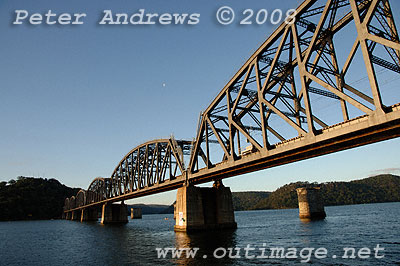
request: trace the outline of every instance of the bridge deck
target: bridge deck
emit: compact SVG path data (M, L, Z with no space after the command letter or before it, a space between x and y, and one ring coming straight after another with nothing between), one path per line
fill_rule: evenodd
M235 161L229 161L220 163L209 169L204 168L195 173L188 175L188 179L191 184L199 184L209 182L218 179L222 179L290 163L327 154L394 138L400 137L400 103L391 107L392 111L386 114L381 114L375 113L370 116L366 115L322 129L317 135L313 135L309 134L295 139L282 142L275 145L275 148L245 155L241 158ZM72 209L67 211L73 211L104 204L122 201L159 193L176 189L185 184L186 177L182 175L176 178L122 195Z

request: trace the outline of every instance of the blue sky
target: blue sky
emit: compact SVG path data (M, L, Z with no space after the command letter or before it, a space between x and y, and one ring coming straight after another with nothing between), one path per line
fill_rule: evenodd
M220 6L228 5L237 10L265 8L271 10L278 8L284 10L297 7L301 1L297 0L208 1L176 0L118 0L114 1L48 0L0 0L0 126L0 180L8 180L19 176L54 177L69 186L86 188L96 176L109 177L120 159L134 147L146 141L174 134L176 138L189 139L195 137L196 125L200 111L205 109L212 100L247 59L276 27L270 24L259 26L220 25L216 22L215 13ZM273 190L287 183L300 180L314 181L351 180L385 172L400 174L399 154L400 139L380 143L232 178L224 182L234 191L259 190ZM148 12L201 13L200 23L196 25L140 25L97 25L104 9L133 14L141 8ZM16 9L23 9L31 13L45 13L50 9L56 13L88 13L83 25L68 26L32 25L12 25ZM171 203L175 197L174 191L133 201L149 203ZM395 16L400 9L399 1L391 1Z

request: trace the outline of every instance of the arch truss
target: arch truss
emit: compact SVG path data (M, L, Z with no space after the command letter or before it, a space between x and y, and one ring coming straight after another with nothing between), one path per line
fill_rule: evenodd
M86 204L89 204L101 201L107 199L111 197L111 182L110 178L106 178L98 177L99 178L95 178L89 186L86 195Z
M288 142L300 141L306 137L314 137L322 134L331 127L378 114L386 114L392 112L399 100L387 95L389 104L385 104L380 85L378 73L389 73L397 79L400 72L400 42L389 0L305 0L293 16L280 26L252 56L223 89L202 115L190 165L190 172L195 173L201 169L210 169L221 163L238 161L248 155L260 152L266 153ZM364 77L364 83L355 81L356 76Z
M161 139L148 142L141 145L133 149L123 158L115 169L111 177L112 197L118 196L133 192L159 184L163 183L167 180L173 180L179 178L185 178L184 173L186 171L185 164L185 156L190 155L191 141L176 140L172 138L170 139Z
M76 207L81 207L87 204L86 201L86 194L87 194L85 190L82 189L77 193L76 198Z

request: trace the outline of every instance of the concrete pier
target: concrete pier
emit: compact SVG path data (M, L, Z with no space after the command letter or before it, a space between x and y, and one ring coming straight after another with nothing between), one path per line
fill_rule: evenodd
M101 222L102 224L117 223L127 223L128 221L127 214L128 216L127 210L127 206L123 203L121 204L104 204L102 207L102 213Z
M90 221L97 221L98 219L98 212L97 208L86 208L81 210L81 222Z
M324 208L324 204L321 198L320 193L320 188L298 188L297 191L299 206L299 215L300 219L314 220L325 219L326 215Z
M131 208L131 219L142 219L142 209L140 208Z
M197 187L191 186L179 188L177 194L177 199L174 213L175 221L176 219L175 231L184 231L188 232L192 231L212 229L220 229L224 228L229 229L234 229L238 227L235 221L232 200L232 195L229 187L225 187L220 185L209 188Z
M74 210L76 211L72 211L71 220L76 221L80 221L81 219L81 211L79 210Z

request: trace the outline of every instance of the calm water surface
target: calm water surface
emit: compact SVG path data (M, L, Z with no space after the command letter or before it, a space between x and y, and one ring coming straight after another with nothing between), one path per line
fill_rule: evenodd
M248 254L259 256L264 243L269 256L269 247L297 248L300 252L301 248L316 248L323 247L328 250L328 258L320 259L312 257L308 264L325 265L400 265L400 203L376 204L326 207L327 217L324 221L307 223L299 221L297 209L242 212L235 212L238 229L234 231L219 231L191 234L173 232L174 221L172 215L148 215L139 220L130 220L128 224L120 226L104 226L98 223L84 223L60 220L48 221L0 222L0 265L255 265L301 265L301 258L295 259L247 259L243 249L240 254L242 258L227 258L217 259L212 257L216 248L244 248L248 245L257 249ZM379 254L385 255L383 259L342 259L344 246L357 248L367 247L372 250L378 244L384 248ZM195 258L172 258L170 252L168 258L158 259L156 249L167 247L187 247L200 249ZM331 258L335 253L338 258ZM163 220L166 216L170 220Z

